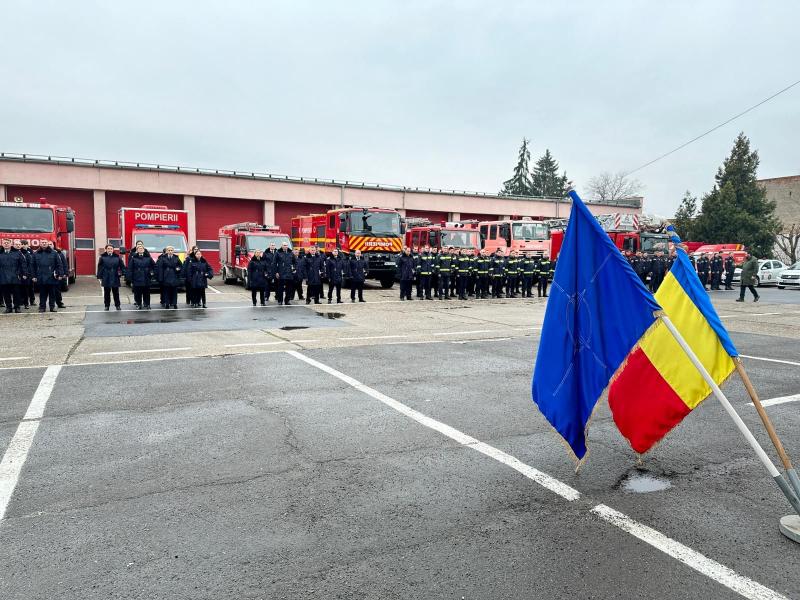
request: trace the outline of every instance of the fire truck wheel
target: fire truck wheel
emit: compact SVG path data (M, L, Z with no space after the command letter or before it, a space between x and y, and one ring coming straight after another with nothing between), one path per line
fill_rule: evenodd
M384 279L380 280L380 284L383 289L390 289L393 287L394 283L394 279L393 278L391 279Z
M223 280L225 284L231 284L235 282L235 278L231 278L229 273L227 267L223 267L221 275Z

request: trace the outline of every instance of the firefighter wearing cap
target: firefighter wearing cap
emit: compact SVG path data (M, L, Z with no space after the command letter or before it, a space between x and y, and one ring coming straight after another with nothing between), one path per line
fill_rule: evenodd
M707 289L709 278L710 262L707 255L703 254L699 259L696 266L698 274L704 289Z
M716 253L713 257L710 263L711 283L711 290L720 290L720 286L722 278L723 268L723 261L719 253Z
M517 269L518 259L516 251L512 250L509 255L508 259L505 266L506 286L506 298L511 298L516 297L515 293L517 276Z
M492 298L498 298L502 297L503 286L503 282L505 275L505 271L506 259L503 253L502 249L498 249L491 259L490 266L490 273L492 281Z
M735 264L732 253L728 253L724 261L725 278L724 282L725 286L725 290L733 290L732 284L735 268Z
M549 280L552 270L552 265L549 257L545 255L542 258L539 263L538 270L538 274L539 278L537 287L538 297L548 297L547 291Z
M439 283L438 262L439 252L437 247L433 246L431 249L431 253L433 264L432 268L431 283L431 287L435 298L438 299L440 298L439 287Z
M533 278L537 267L534 257L530 255L525 255L521 258L522 278L522 297L532 297Z
M486 299L489 293L489 281L490 259L486 250L481 250L475 260L476 286L475 298Z
M459 254L458 249L454 247L450 247L450 254L452 258L452 270L450 280L450 297L456 297L457 282L458 266Z
M432 300L431 291L431 279L434 269L434 258L430 251L430 246L424 246L417 259L418 265L418 274L421 292L424 292L424 298L427 300Z
M450 298L450 282L453 266L453 261L449 249L442 248L442 250L439 254L436 263L436 269L438 273L438 286L439 284L438 294L439 298L449 300Z

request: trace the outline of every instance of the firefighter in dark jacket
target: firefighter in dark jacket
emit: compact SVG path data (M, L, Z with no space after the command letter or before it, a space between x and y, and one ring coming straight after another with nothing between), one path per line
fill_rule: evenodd
M127 276L131 283L134 295L134 303L138 309L150 310L150 290L151 280L155 273L155 264L152 258L141 242L138 242L134 252L128 259Z
M265 294L268 288L268 273L270 266L270 261L260 249L256 249L253 256L249 261L247 269L248 273L248 285L251 292L252 305L256 306L258 294L261 306L265 306ZM275 264L273 258L272 264Z
M532 297L532 290L534 274L536 269L536 262L533 256L529 255L525 255L521 258L522 274L522 297Z
M438 295L440 299L450 300L450 279L452 275L453 265L453 259L448 248L443 247L437 258L436 264L436 268L438 275Z
M458 269L457 278L457 297L462 300L467 300L468 286L472 265L472 261L469 255L470 250L466 248L462 248L459 255L457 257L457 265Z
M293 254L288 247L288 243L283 242L281 248L276 252L275 265L276 297L279 304L289 304L291 299L290 296L293 289Z
M363 295L364 283L369 271L368 259L363 258L360 250L356 250L354 254L348 262L347 269L347 275L350 281L351 289L351 302L355 302L357 292L359 302L365 302Z
M498 298L502 297L503 287L503 283L505 275L505 269L506 259L501 248L498 248L496 252L492 257L490 267L492 282L492 298Z
M538 280L537 291L538 297L548 297L547 291L552 269L552 264L548 256L544 255L539 262L538 269Z
M415 272L415 261L412 255L409 247L405 246L401 255L397 260L397 268L400 284L400 300L412 300L411 293Z
M201 307L206 309L206 289L208 286L208 281L213 278L213 271L211 267L203 256L201 251L197 250L194 256L194 261L190 263L189 270L189 278L191 282L193 293L193 301L192 306L197 308Z
M195 259L194 255L198 250L198 246L192 246L190 250L186 255L182 268L182 276L184 281L186 301L186 306L192 305L193 295L190 278L189 277L189 266Z
M40 294L39 303L39 312L44 312L49 304L50 312L56 312L56 300L55 289L66 275L62 262L57 253L50 245L49 240L43 239L40 243L40 249L34 254L32 275L34 283L38 285Z
M711 290L720 290L720 286L722 278L723 268L723 261L718 252L713 257L710 263L711 285Z
M165 309L177 309L177 290L180 284L182 269L182 263L179 257L174 252L174 246L166 246L166 253L162 256L157 264L157 277L161 285L162 296Z
M725 290L733 290L732 283L735 270L735 264L732 253L728 253L724 259L725 281L724 279Z
M327 293L328 304L332 304L332 298L334 290L336 291L336 302L341 304L341 290L346 268L345 260L340 254L338 249L334 248L330 256L325 260L325 273L328 280L328 295Z
M667 272L667 261L661 251L657 251L655 256L650 260L650 291L653 293L657 292Z
M319 304L322 291L322 279L325 267L324 259L317 251L316 246L311 246L303 261L303 276L307 283L306 298L306 304L310 304L313 298L314 304Z
M431 249L431 253L433 261L432 273L431 278L431 288L436 299L440 299L439 286L439 279L438 264L439 252L437 247L433 246Z
M430 247L425 246L420 254L418 258L418 267L419 265L418 275L420 279L420 284L426 300L433 300L431 292L432 288L432 277L435 266L435 260L434 256L430 251Z
M20 303L19 286L26 274L26 262L20 251L14 252L12 248L12 243L10 239L3 239L0 248L0 291L5 307L5 313L21 313Z
M29 260L26 254L22 250L22 245L19 239L12 242L12 253L18 254L21 258L23 263L23 274L21 279L16 288L17 298L17 304L14 306L24 306L25 309L29 308L28 289L30 274L29 276L30 267Z
M105 310L109 310L112 294L116 310L121 310L119 290L121 285L121 278L125 269L124 263L119 255L114 253L113 245L107 243L104 253L100 255L96 270L96 277L100 282L103 289L103 294Z
M489 296L489 273L491 260L487 251L482 249L475 260L476 288L476 298L485 299Z
M302 286L302 283L305 278L305 256L300 254L298 248L294 248L292 252L292 263L293 267L292 282L292 300L294 297L294 293L296 293L299 300L303 300L304 298Z
M50 245L56 253L57 257L61 263L64 276L59 284L55 287L54 291L56 299L56 304L58 308L66 308L66 305L63 303L62 288L63 281L67 279L69 271L66 255L51 241Z
M516 297L517 269L518 257L516 251L512 250L509 254L506 264L505 272L506 278L506 298L512 298Z
M266 302L269 302L271 293L274 292L277 300L278 296L278 287L276 283L277 263L277 250L274 243L270 243L267 251L262 253L262 259L265 264L265 296Z
M421 247L413 247L411 254L414 259L415 273L415 278L416 296L419 300L423 298L422 283L420 275L420 265Z
M22 240L21 245L21 250L26 260L26 271L28 275L24 286L23 287L23 305L26 307L36 305L34 285L32 280L33 266L33 253L28 240Z
M699 277L704 288L707 289L709 278L710 262L707 255L703 254L699 259L696 266Z

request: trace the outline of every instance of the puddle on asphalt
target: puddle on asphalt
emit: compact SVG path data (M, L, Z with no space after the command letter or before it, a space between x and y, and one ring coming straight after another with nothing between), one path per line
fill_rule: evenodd
M621 480L620 487L627 492L636 493L648 493L666 490L672 486L671 482L666 478L654 475L646 471L635 469L629 473L626 477Z
M301 329L305 329L310 328L307 326L282 326L284 327L280 327L280 330L288 331Z
M338 319L346 315L343 314L345 313L333 312L324 312L320 313L317 313L319 317L321 317L329 319Z

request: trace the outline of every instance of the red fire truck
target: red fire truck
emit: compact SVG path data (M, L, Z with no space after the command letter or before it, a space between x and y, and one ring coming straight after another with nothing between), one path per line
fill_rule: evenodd
M402 250L403 241L401 236L400 215L397 211L390 209L351 207L332 210L325 213L294 217L291 221L291 239L295 246L304 249L314 246L325 252L330 252L335 248L346 254L359 250L369 263L369 277L380 281L382 288L391 288L395 281L396 267L396 260Z
M615 213L607 215L598 215L597 219L616 247L627 257L640 251L646 256L653 255L660 250L666 257L672 249L669 235L661 232L667 224L655 218L629 214ZM561 227L551 224L550 245L550 259L556 259L562 245L566 222Z
M478 230L466 223L445 223L441 225L433 225L426 218L418 222L408 219L405 240L406 245L414 249L426 246L434 247L438 249L445 247L468 248L478 255L481 245Z
M74 283L76 274L75 249L75 214L72 208L47 204L45 198L40 198L41 203L0 202L0 238L9 238L13 240L28 240L33 251L37 250L42 239L46 239L54 243L66 257L68 268L68 278L62 281L62 290L66 291L70 283Z
M499 248L502 252L507 257L512 250L528 255L540 257L550 253L549 228L543 220L536 220L529 218L479 222L479 227L483 248L494 254Z
M282 233L279 226L271 226L248 222L226 225L219 229L219 259L221 267L221 276L225 283L232 283L242 281L247 288L248 265L253 255L256 250L266 251L272 243L278 250L284 242L291 248L291 241L288 234Z
M185 260L188 247L188 212L184 210L170 209L165 206L155 205L144 205L140 207L123 207L118 211L121 240L119 251L122 255L134 251L136 243L141 241L155 262L165 247L172 246L181 260ZM152 284L157 284L154 278ZM130 283L126 276L126 283Z

